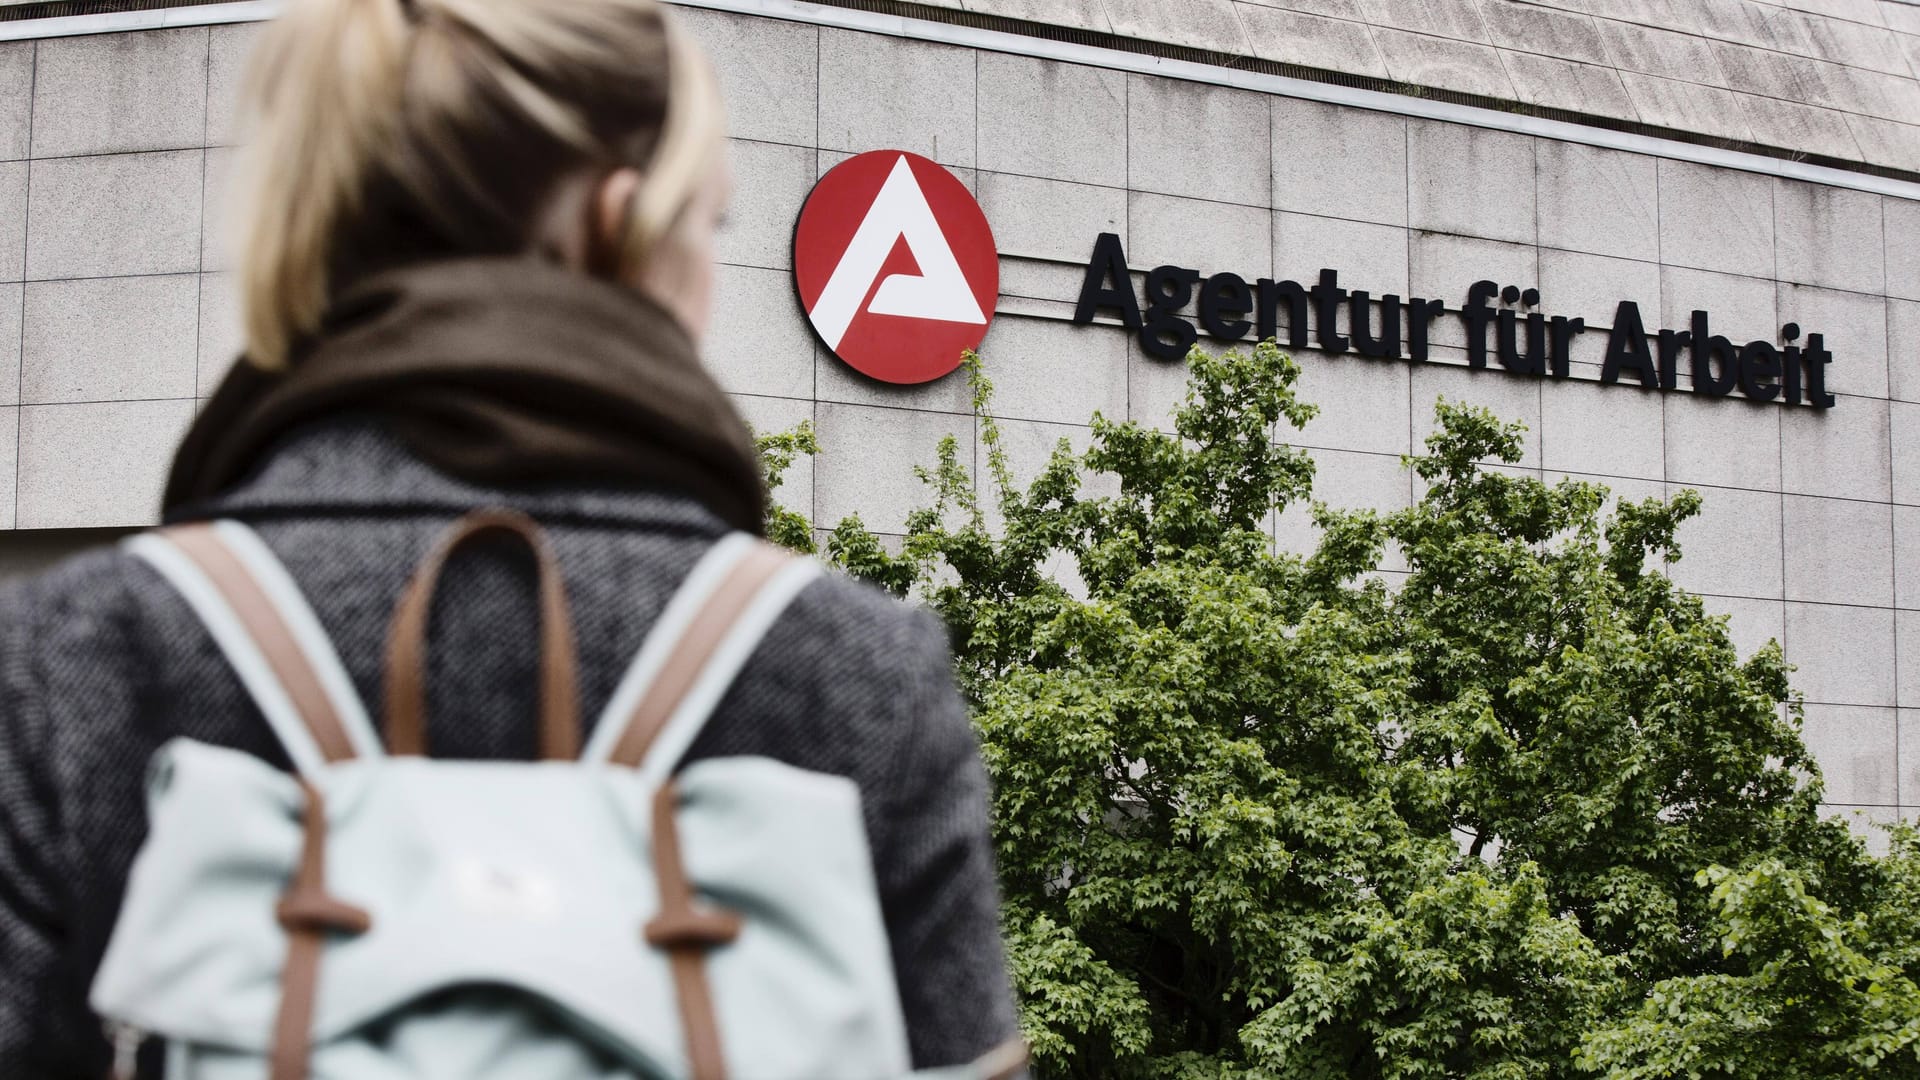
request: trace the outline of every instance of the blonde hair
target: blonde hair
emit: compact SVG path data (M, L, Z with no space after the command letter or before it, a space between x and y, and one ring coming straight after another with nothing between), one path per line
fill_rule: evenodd
M640 167L646 176L630 207L620 266L640 267L680 216L723 142L718 90L703 56L656 0L295 0L267 29L255 50L243 100L243 141L235 171L237 265L248 361L266 370L280 369L320 325L337 290L368 273L429 257L526 252L540 211L561 180L583 168Z

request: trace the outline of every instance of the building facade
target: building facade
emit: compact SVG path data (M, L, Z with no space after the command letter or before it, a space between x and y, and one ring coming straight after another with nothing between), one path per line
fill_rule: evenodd
M947 435L978 442L961 376L899 386L857 374L820 342L793 283L795 220L822 174L864 150L905 150L947 167L979 201L999 250L999 296L981 349L1017 474L1032 475L1059 437L1084 446L1092 413L1164 424L1184 388L1184 368L1162 356L1190 324L1205 345L1271 330L1294 349L1319 417L1289 439L1317 461L1316 496L1334 505L1400 509L1417 495L1399 456L1420 448L1439 397L1485 405L1528 426L1521 472L1597 480L1629 499L1698 488L1706 511L1686 528L1676 578L1726 615L1742 652L1780 639L1807 699L1807 731L1836 811L1881 821L1920 809L1920 6L1893 0L1306 0L973 0L816 4L787 0L687 0L680 15L713 54L728 94L737 195L723 241L709 363L756 427L815 423L824 453L792 470L779 497L827 525L850 513L893 533L924 496L912 473ZM271 3L202 5L29 3L0 7L0 527L0 558L16 569L152 521L171 449L236 352L237 320L220 228L236 78ZM1301 551L1314 529L1303 507L1276 520L1276 544Z

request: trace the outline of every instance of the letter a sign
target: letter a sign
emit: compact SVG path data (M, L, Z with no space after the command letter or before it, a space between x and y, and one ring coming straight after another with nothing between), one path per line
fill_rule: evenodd
M998 293L998 262L992 231L973 197L952 173L926 158L899 150L862 153L833 168L819 181L802 210L794 237L795 278L800 300L818 336L836 356L864 374L890 383L913 384L935 380L958 367L963 350L977 347L987 331Z

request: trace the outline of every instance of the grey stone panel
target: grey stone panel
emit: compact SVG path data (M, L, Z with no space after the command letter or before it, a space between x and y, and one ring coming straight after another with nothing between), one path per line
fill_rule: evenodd
M815 179L823 177L835 167L857 155L839 151L819 150ZM948 172L961 182L964 187L978 199L978 185L977 170L952 166L945 166Z
M979 97L977 162L981 169L1118 187L1127 185L1127 77L1121 72L1031 58L982 52L978 56Z
M1787 53L1728 42L1713 42L1711 46L1716 56L1727 87L1743 94L1763 96L1777 100L1797 101L1800 96L1796 59Z
M25 270L25 253L29 164L24 161L0 163L0 282L21 280Z
M204 167L200 252L201 266L206 271L232 270L237 252L235 231L243 226L236 218L238 206L233 194L233 181L238 152L231 148L218 147L207 149Z
M1777 491L1781 484L1781 406L1725 398L1716 399L1690 394L1672 393L1663 395L1667 480L1678 485L1707 485Z
M770 435L794 430L802 423L814 420L814 402L785 398L730 394L730 398L742 417L757 435ZM814 511L815 458L800 454L783 476L781 484L771 493L778 504L811 517Z
M1778 311L1780 322L1798 322L1804 336L1819 333L1834 357L1827 369L1826 382L1829 392L1884 398L1889 393L1886 301L1880 296L1783 284L1779 286Z
M1408 121L1408 182L1410 198L1410 226L1418 229L1527 244L1535 243L1535 167L1533 139L1517 134L1423 120Z
M1319 413L1296 433L1283 422L1277 434L1277 440L1303 446L1381 454L1402 454L1411 451L1411 364L1367 359L1355 356L1329 357L1321 353L1302 353L1297 356L1302 371L1294 389L1301 399L1316 406Z
M678 20L705 48L714 65L727 101L732 105L727 118L730 134L738 138L813 146L819 131L819 29L803 24L679 6L674 10Z
M1656 263L1571 252L1542 249L1539 259L1539 287L1541 291L1541 310L1547 314L1584 318L1588 336L1604 341L1605 331L1612 328L1621 300L1637 303L1644 322L1660 318L1661 268ZM1582 345L1588 338L1575 339Z
M33 156L41 157L202 147L207 131L208 31L202 27L51 39L40 42L33 96Z
M1799 669L1790 678L1793 686L1805 692L1808 702L1891 707L1895 699L1893 609L1787 602L1785 651Z
M1489 408L1503 423L1521 422L1527 429L1522 437L1522 459L1517 463L1522 469L1537 470L1541 464L1541 384L1538 380L1515 377L1501 373L1430 364L1413 366L1411 392L1414 452L1425 453L1425 439L1436 430L1435 403L1442 397L1456 404L1462 403Z
M1491 97L1512 98L1513 90L1497 51L1490 46L1422 35L1376 26L1373 30L1373 36L1392 77L1398 81Z
M1637 113L1616 70L1611 67L1568 60L1558 57L1502 49L1497 51L1512 83L1515 100L1522 103L1626 119L1637 119Z
M1898 801L1897 713L1891 708L1867 708L1809 704L1803 713L1803 738L1822 770L1826 802L1851 806L1894 806Z
M210 32L207 95L206 141L209 146L230 145L238 140L239 107L249 56L265 24L241 23L213 27Z
M1903 708L1898 712L1896 736L1898 743L1898 791L1903 805L1920 797L1920 712ZM1913 816L1910 805L1902 816L1911 822Z
M1920 507L1896 505L1892 507L1894 564L1894 602L1896 607L1903 609L1920 609ZM1920 648L1920 642L1908 641L1908 647Z
M29 156L36 41L0 42L0 157L9 160L24 159Z
M1445 300L1450 314L1431 324L1430 341L1436 345L1463 347L1466 333L1461 319L1450 313L1457 312L1472 284L1482 279L1527 288L1539 279L1539 253L1536 247L1434 233L1414 232L1411 238L1409 270L1409 292L1416 297Z
M1000 260L1000 297L1003 301L1014 298L1050 301L1068 305L1060 318L1070 318L1085 280L1085 266L1059 261L1046 261L1014 257L1003 254Z
M729 140L729 152L735 177L734 195L725 225L718 236L716 250L719 263L784 270L791 268L793 231L806 198L818 180L819 162L813 149L743 140Z
M1359 9L1366 19L1375 26L1384 26L1452 40L1485 44L1493 40L1488 30L1488 24L1474 3L1449 2L1432 0L1358 0Z
M1111 33L1111 25L1101 0L963 0L959 5L968 11L1058 26L1078 28Z
M1769 177L1662 159L1658 168L1662 261L1668 264L1762 277L1774 276L1774 225L1772 183Z
M1908 401L1920 401L1920 302L1889 299L1887 324L1890 392L1893 398Z
M819 144L822 149L856 153L873 149L898 149L917 153L947 165L975 166L975 51L965 48L824 28L820 32L820 77Z
M1048 465L1059 442L1064 438L1075 455L1084 454L1092 444L1092 429L1084 426L1055 424L997 417L994 421L1015 493L1024 493ZM998 530L1005 523L989 464L989 453L982 422L975 422L974 460L977 464L976 485L988 528ZM1082 470L1080 491L1081 497L1116 497L1120 492L1118 476Z
M1893 500L1897 503L1920 506L1920 405L1897 401L1889 402L1893 480ZM1916 578L1915 585L1920 588L1920 578Z
M1087 424L1096 410L1116 421L1126 416L1128 404L1128 339L1114 332L1089 332L1084 328L1057 321L1015 317L996 318L982 346L984 369L996 389L990 408L994 416L1066 424Z
M1412 476L1397 456L1322 449L1307 450L1316 467L1311 500L1339 510L1371 510L1385 514L1404 509L1412 504ZM1276 519L1274 533L1278 550L1309 556L1319 547L1320 531L1312 520L1312 507L1307 502L1288 506ZM1406 561L1392 546L1383 555L1380 569L1392 572L1406 570Z
M903 533L911 511L932 504L930 494L914 473L915 466L936 466L940 440L951 435L958 443L962 464L972 467L973 419L968 415L870 407L831 402L817 403L815 417L822 452L816 463L815 523L829 529L848 515L858 514L869 529L890 533Z
M1711 86L1724 86L1728 83L1711 48L1702 38L1652 26L1601 19L1596 25L1609 58L1618 69Z
M1485 2L1483 6L1492 43L1510 50L1562 58L1589 64L1611 64L1594 19L1587 14L1548 7L1499 2Z
M795 296L791 273L754 267L722 266L716 272L712 322L701 350L706 365L725 389L736 394L808 399L813 397L815 381L814 335Z
M1658 260L1659 250L1656 161L1651 157L1546 140L1537 144L1539 241L1544 246L1642 260Z
M1878 195L1775 178L1774 198L1777 272L1781 280L1830 288L1876 293L1886 290L1882 198Z
M1740 657L1748 658L1769 642L1778 642L1784 636L1784 605L1778 601L1728 597L1702 596L1703 606L1711 614L1728 616L1728 634Z
M15 283L0 286L0 405L13 405L19 402L21 348L24 311L24 286Z
M1135 190L1267 207L1273 197L1270 164L1271 117L1266 94L1137 75L1128 75L1128 185Z
M204 398L212 394L245 347L245 336L242 324L237 282L230 273L202 274L199 291L199 327L196 372L196 394Z
M1868 26L1842 19L1828 18L1807 20L1813 55L1829 61L1909 78L1914 76L1896 36L1876 23Z
M1920 611L1901 610L1897 612L1898 643L1899 647L1897 668L1898 698L1903 705L1911 706L1920 701Z
M171 276L88 279L34 283L27 287L20 385L21 401L31 404L194 397L196 387L199 278L195 273Z
M1890 440L1888 402L1869 399L1843 397L1834 409L1783 408L1781 417L1783 490L1791 493L1829 496L1885 502L1891 499Z
M1346 288L1368 291L1376 301L1385 294L1407 297L1408 269L1407 231L1401 227L1298 214L1275 213L1273 268L1275 278L1296 280L1308 286L1317 279L1320 268L1337 269Z
M1791 600L1878 607L1892 606L1894 597L1894 530L1890 506L1849 500L1785 495L1782 520L1785 550L1786 599Z
M1776 340L1781 323L1778 319L1778 291L1771 280L1665 266L1661 268L1661 301L1659 307L1659 326L1679 330L1691 329L1691 312L1702 309L1708 313L1710 330L1740 344L1758 338ZM1648 332L1654 332L1653 311L1643 305L1642 313ZM1689 379L1682 373L1681 381L1684 386Z
M971 411L971 395L963 372L957 370L939 379L915 385L890 384L864 375L842 361L822 345L814 349L814 397L818 400L889 408L964 413ZM983 349L990 349L989 343L983 342Z
M194 414L193 398L173 400L26 406L20 409L19 433L18 528L64 528L150 525L157 521L160 495L173 451Z
M1846 124L1861 152L1864 161L1920 172L1920 126L1853 114L1843 114Z
M1544 469L1644 479L1662 480L1665 470L1662 394L1587 383L1569 382L1540 389L1542 465Z
M26 266L28 279L187 272L199 270L203 150L38 160L31 167Z
M1367 25L1302 12L1243 3L1237 8L1254 56L1270 61L1383 78L1390 74Z
M1135 192L1129 195L1130 241L1127 254L1132 267L1144 269L1169 264L1195 269L1204 275L1229 270L1251 281L1272 271L1272 235L1269 210L1262 208Z
M1189 374L1185 365L1177 361L1163 361L1149 355L1138 347L1132 335L1121 335L1125 343L1128 366L1128 419L1164 432L1173 430L1175 413L1185 399L1189 383ZM1202 338L1202 344L1217 349L1219 344ZM1303 364L1310 362L1304 354L1300 359ZM1120 330L1108 331L1120 335Z
M1737 103L1757 142L1769 146L1790 148L1802 153L1823 155L1844 160L1864 160L1860 145L1848 123L1848 114L1804 104L1745 94L1735 94Z
M1658 126L1732 139L1752 140L1752 132L1735 94L1723 88L1676 80L1630 71L1620 71L1621 80L1640 120Z
M1403 117L1277 96L1272 100L1273 204L1276 209L1404 226L1407 219L1407 120Z
M1250 50L1230 0L1104 0L1113 33L1123 36L1231 54L1246 55Z
M1781 496L1773 493L1721 488L1701 488L1702 508L1698 515L1682 523L1675 536L1683 557L1667 569L1674 583L1696 593L1777 601L1783 594L1783 557L1781 527Z
M1887 294L1911 300L1920 300L1920 201L1892 198L1883 199L1883 217Z
M983 171L977 179L979 203L992 228L1003 260L1009 257L1060 260L1084 264L1090 255L1095 238L1102 232L1116 233L1125 242L1128 238L1127 192L1120 188L1095 186Z

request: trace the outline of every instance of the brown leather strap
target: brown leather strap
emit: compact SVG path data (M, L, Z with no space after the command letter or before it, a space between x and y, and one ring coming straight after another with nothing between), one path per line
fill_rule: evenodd
M676 643L644 698L636 705L609 760L616 765L638 767L663 727L680 705L727 634L768 580L795 557L789 553L765 543L757 545L732 568Z
M464 516L447 531L416 572L395 611L389 639L386 676L386 734L391 754L421 756L427 753L425 721L425 640L432 599L446 561L461 545L491 532L519 537L533 553L538 576L541 626L539 751L546 760L575 760L581 753L574 643L563 581L552 551L538 525L528 516L506 509L479 510Z
M311 1035L319 965L327 933L361 934L372 928L369 914L332 897L325 888L325 849L327 829L324 799L316 787L302 782L306 798L301 861L293 880L277 908L277 919L288 935L288 950L281 977L281 1000L274 1028L270 1062L270 1080L306 1080L311 1050Z
M202 570L229 605L261 653L311 733L324 759L330 763L352 759L357 755L320 680L282 616L244 563L234 554L211 524L193 524L164 529L163 534Z
M718 1025L705 969L708 950L735 940L741 928L741 918L732 912L698 910L693 906L694 890L681 858L675 815L678 798L677 786L670 782L656 790L652 813L653 854L661 898L658 914L644 928L647 943L667 951L683 1025L692 1080L724 1080L726 1072Z

